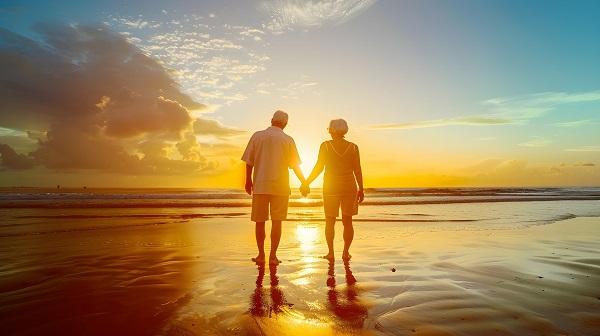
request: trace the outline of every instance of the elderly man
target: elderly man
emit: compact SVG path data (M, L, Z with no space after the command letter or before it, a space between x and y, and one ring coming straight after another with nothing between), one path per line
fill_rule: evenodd
M265 230L265 223L269 218L270 211L272 225L271 234L271 246L269 260L269 264L277 265L281 262L276 255L282 232L282 221L287 218L288 203L291 192L289 184L289 174L288 169L292 169L301 182L306 181L299 167L301 161L293 138L283 132L288 122L288 114L278 109L271 120L271 126L264 130L254 133L249 142L241 159L246 163L246 181L245 188L247 193L252 196L252 205L251 220L256 223L255 233L257 245L259 252L257 257L251 259L257 263L265 263L264 243L266 235Z

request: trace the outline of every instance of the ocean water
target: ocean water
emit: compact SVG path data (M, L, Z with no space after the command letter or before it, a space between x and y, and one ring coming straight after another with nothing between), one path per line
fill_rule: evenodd
M79 335L254 334L245 328L262 325L267 332L312 330L319 326L343 333L395 335L411 333L425 322L457 334L512 334L535 333L530 325L545 333L583 335L594 327L587 318L597 312L597 231L574 229L563 238L539 236L521 228L546 225L574 217L600 217L600 188L497 188L369 189L354 221L355 235L352 263L328 263L317 256L325 254L324 219L319 188L305 199L294 191L278 254L284 262L278 267L258 267L249 261L255 254L254 226L249 218L251 198L239 189L80 189L0 188L0 255L4 262L0 267L0 330L7 335ZM336 250L341 253L341 225L337 224ZM576 220L563 224L578 225Z
M0 215L3 221L0 225L0 237L47 234L76 231L123 228L129 226L157 225L177 221L186 221L196 218L249 218L251 199L242 189L86 189L0 188ZM359 225L374 225L386 223L386 227L395 227L413 231L470 230L489 230L518 228L547 224L566 219L578 217L600 217L600 187L574 187L570 188L374 188L365 190L365 199L353 221ZM320 189L313 189L308 198L304 198L294 190L291 196L288 221L324 222Z

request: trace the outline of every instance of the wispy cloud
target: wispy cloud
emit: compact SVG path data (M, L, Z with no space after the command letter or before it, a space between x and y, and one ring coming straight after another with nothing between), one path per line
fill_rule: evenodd
M163 62L166 68L173 69L170 73L192 97L200 99L214 111L223 106L227 106L246 99L255 94L277 94L282 98L297 98L300 93L307 92L312 82L305 76L298 75L297 79L292 78L289 82L270 83L273 87L262 86L259 75L267 70L271 59L268 54L270 39L278 38L265 27L256 27L223 23L223 19L215 14L203 15L163 11L149 16L129 16L109 15L106 19L106 23L150 56ZM299 1L293 4L308 11L314 9L338 11L346 8L345 14L348 18L366 3L375 2L371 1L333 1L329 6L322 2L312 4ZM287 7L292 3L283 2L277 3L269 3L267 5Z
M538 138L535 139L524 143L519 144L520 146L531 147L544 147L549 145L549 144L553 143L553 141L548 139L538 137Z
M566 149L566 151L573 152L600 152L600 146L597 146L591 145L589 146L584 146L577 148Z
M215 107L226 105L241 99L246 99L246 95L239 95L240 89L253 76L266 69L266 64L270 59L265 51L267 43L263 38L267 32L254 27L224 24L213 14L207 16L161 12L152 17L122 17L113 15L108 17L107 23L116 30L122 31L128 39L150 56L163 62L167 68L173 69L173 74L190 95L203 99L206 104Z
M274 34L281 34L287 31L292 31L297 29L304 30L308 30L325 25L338 24L343 22L357 15L374 4L377 0L322 0L318 1L308 0L278 0L274 1L264 1L259 4L258 8L268 16L267 22L263 26Z
M308 90L313 87L319 84L315 82L311 82L300 81L291 83L284 87L275 89L275 90L279 92L282 98L298 99L300 94ZM307 77L303 77L303 79L307 79ZM312 93L318 94L316 91Z
M488 108L490 113L487 115L481 115L467 116L407 123L402 123L386 124L369 126L368 129L398 129L413 128L436 127L452 125L470 125L481 126L515 124L524 124L533 119L538 118L549 112L558 108L562 105L589 102L600 101L600 91L592 91L594 92L574 93L563 93L551 92L526 95L504 98L499 98L491 99L481 102L482 105ZM583 125L592 123L590 119L572 122L556 123L560 126L570 127Z
M588 119L584 120L572 121L556 123L554 125L560 126L563 127L578 127L591 124L595 124L591 119Z
M600 91L594 91L590 92L575 93L555 92L551 92L531 94L511 97L497 98L487 100L482 102L483 105L489 107L492 113L503 116L510 119L526 121L543 116L547 113L568 104L572 104L596 101L600 101Z
M593 91L591 92L575 93L555 92L551 92L532 94L510 97L496 98L484 101L483 103L503 108L532 106L535 107L550 107L563 104L570 103L586 102L591 101L596 101L600 100L600 91Z
M490 117L480 116L472 116L470 117L461 117L428 121L408 123L373 125L366 127L370 129L401 129L416 128L435 127L453 125L473 125L477 126L498 125L512 124L516 122L508 119Z
M589 162L578 162L574 164L574 166L581 167L592 167L596 166L596 164Z

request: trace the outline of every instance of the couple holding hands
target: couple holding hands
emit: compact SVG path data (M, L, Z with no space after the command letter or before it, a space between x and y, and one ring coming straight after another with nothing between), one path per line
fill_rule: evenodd
M352 217L358 213L358 204L364 200L363 182L358 145L343 139L349 128L344 119L332 119L327 129L332 139L322 143L319 150L318 159L310 175L305 179L299 167L301 161L293 138L283 132L288 123L288 114L278 109L271 120L271 127L253 134L242 157L246 165L246 192L252 196L252 205L251 220L256 223L255 232L257 245L259 252L257 257L251 259L255 262L262 263L267 261L264 249L265 234L265 223L271 216L271 247L268 262L275 265L281 263L276 254L281 237L282 221L286 219L290 192L288 169L292 169L301 182L300 191L304 197L310 192L310 185L324 170L323 197L324 211L326 219L325 235L328 247L328 254L322 257L330 260L334 259L333 241L335 234L334 226L341 209L342 216L344 245L342 260L348 260L352 257L348 252L354 236Z

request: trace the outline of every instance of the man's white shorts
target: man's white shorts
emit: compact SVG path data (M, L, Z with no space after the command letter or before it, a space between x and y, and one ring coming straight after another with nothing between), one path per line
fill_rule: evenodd
M289 196L265 194L252 194L252 205L251 220L255 222L263 222L269 220L269 211L272 220L286 220L287 216L288 208Z

